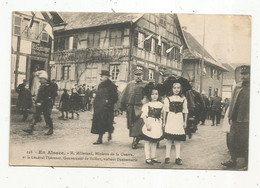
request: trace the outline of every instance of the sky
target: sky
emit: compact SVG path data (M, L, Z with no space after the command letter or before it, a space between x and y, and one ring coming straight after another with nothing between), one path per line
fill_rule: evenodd
M185 26L187 27L186 31L190 33L203 45L203 33L204 17L205 19L205 48L218 62L225 63L237 63L250 64L251 58L251 17L246 15L213 15L205 14L207 15L185 14L178 14L181 26Z

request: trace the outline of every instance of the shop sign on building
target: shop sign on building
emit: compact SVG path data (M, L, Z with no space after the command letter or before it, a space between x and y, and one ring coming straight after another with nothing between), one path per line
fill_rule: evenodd
M44 47L39 44L41 43L32 42L31 53L33 55L43 57L49 57L49 54L50 48Z

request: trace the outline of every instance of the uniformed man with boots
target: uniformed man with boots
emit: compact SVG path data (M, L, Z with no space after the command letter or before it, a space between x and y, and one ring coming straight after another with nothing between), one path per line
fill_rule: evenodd
M53 106L53 100L52 102L53 97L53 93L51 89L50 84L48 80L48 77L47 72L43 71L42 70L39 76L40 82L41 83L40 87L38 91L37 97L35 101L35 111L33 117L33 121L29 128L28 129L24 129L23 131L29 133L27 134L32 134L34 130L34 126L40 121L38 121L41 114L42 113L43 113L46 124L48 127L48 131L44 134L47 135L52 135L53 133L53 122L51 116L51 114Z

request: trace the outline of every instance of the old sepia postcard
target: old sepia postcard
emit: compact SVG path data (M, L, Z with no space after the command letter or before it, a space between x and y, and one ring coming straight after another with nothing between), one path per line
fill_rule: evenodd
M10 166L53 166L139 168L229 170L248 170L249 111L251 42L251 15L215 15L148 13L60 12L14 11L12 15L11 91L10 146Z

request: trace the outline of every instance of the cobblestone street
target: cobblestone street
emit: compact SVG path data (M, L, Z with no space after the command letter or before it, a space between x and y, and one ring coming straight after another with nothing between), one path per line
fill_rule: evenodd
M30 165L61 166L82 166L117 167L140 168L164 168L175 169L179 168L184 169L223 169L221 162L229 159L228 150L226 146L226 135L221 131L221 127L210 126L211 121L207 121L205 126L199 125L198 130L192 137L182 144L181 153L181 157L183 160L183 165L179 166L174 163L175 159L175 151L173 145L171 156L171 163L167 165L163 163L165 156L165 141L161 140L159 149L157 149L157 156L159 161L163 164L145 165L145 158L143 148L143 141L138 145L138 149L134 150L131 147L132 138L128 137L128 131L126 127L126 121L125 114L115 117L115 129L112 141L107 142L107 135L104 136L102 145L93 145L92 143L96 141L97 135L90 134L92 113L90 112L80 112L80 120L58 120L59 112L55 109L52 115L55 127L53 136L45 136L44 134L46 131L44 121L37 124L33 135L28 135L21 130L28 126L30 122L21 122L21 115L12 115L10 135L10 158L13 164L19 165L26 164ZM77 157L78 159L74 160L70 157ZM29 153L30 161L26 158ZM40 158L48 155L49 158ZM20 159L24 156L23 160Z

